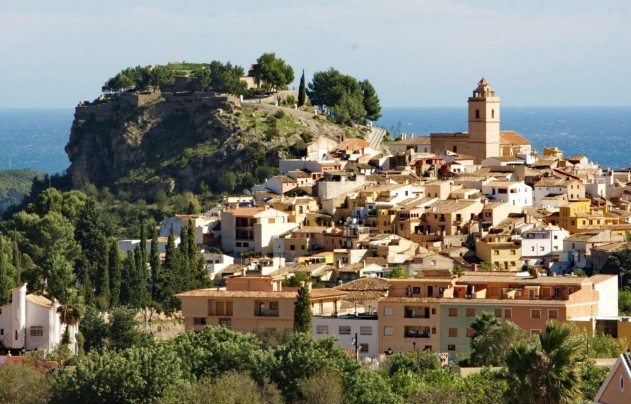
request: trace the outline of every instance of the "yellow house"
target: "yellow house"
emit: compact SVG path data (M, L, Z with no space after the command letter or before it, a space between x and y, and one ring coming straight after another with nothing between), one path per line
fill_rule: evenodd
M631 224L623 222L620 218L610 214L606 205L600 210L591 208L590 200L584 199L559 207L559 212L548 216L545 221L549 224L557 225L572 233L587 232L597 230L611 230L613 234L625 236L626 232L631 231Z
M226 290L210 289L199 289L180 293L176 295L182 302L182 313L185 319L185 330L200 330L206 326L224 326L236 331L247 333L257 330L280 330L293 328L293 315L297 292L297 288L282 288L283 277L261 276L226 278ZM346 292L334 289L323 289L311 289L311 302L314 315L334 315L339 312L341 305L341 299L345 296Z
M280 197L270 204L275 209L288 214L290 222L301 223L305 220L308 214L318 212L319 208L317 201L313 198L309 197L294 197L290 198Z
M504 235L489 235L484 238L476 240L475 245L476 256L485 262L489 263L504 270L517 270L521 269L521 245L517 244L510 236Z

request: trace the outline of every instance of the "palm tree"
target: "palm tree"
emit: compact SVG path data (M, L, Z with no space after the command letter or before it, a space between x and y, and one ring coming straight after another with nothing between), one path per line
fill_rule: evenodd
M61 323L66 325L62 337L61 345L69 346L70 341L70 332L69 328L78 324L82 315L82 310L77 302L69 302L64 305L59 306L57 310Z
M527 343L518 345L510 350L506 359L507 364L508 394L511 400L515 400L520 403L564 403L573 402L580 397L580 377L577 371L577 362L581 355L581 341L569 325L552 322L547 322L545 332L533 338Z

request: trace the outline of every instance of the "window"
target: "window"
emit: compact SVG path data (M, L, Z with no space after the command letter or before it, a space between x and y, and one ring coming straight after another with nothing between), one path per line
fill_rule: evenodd
M455 351L455 346L454 344L450 344L449 346L448 344L448 350L451 351Z
M419 287L413 287L413 294L420 294L421 292L421 288Z
M568 294L572 294L574 291L575 290L571 287L569 287L568 290Z
M475 118L478 119L480 118L480 113L479 109L476 109L475 114Z
M278 302L270 302L269 305L270 310L275 310L276 312L279 308L279 306Z
M468 337L472 337L474 333L474 330L473 329L468 327L466 330L466 336Z
M458 309L456 308L449 308L448 314L449 312L449 317L457 317L458 315Z
M504 318L512 318L512 309L510 309L506 308L508 309L504 309Z
M393 314L393 308L391 307L384 307L384 315L387 316L392 316Z
M541 317L541 310L539 309L531 309L530 312L530 318L533 319L540 319Z
M193 322L194 325L206 325L206 318L204 317L194 317Z
M500 318L502 317L502 309L500 308L496 308L495 311L495 317Z
M351 333L351 327L349 326L339 326L339 327L338 331L340 335L350 335Z
M549 309L548 312L548 318L551 319L558 319L558 310L556 309Z
M359 352L366 353L369 351L369 344L365 343L360 343L359 346Z
M290 245L290 250L293 251L295 250L295 245Z
M231 319L229 318L220 318L218 322L220 327L221 326L226 327L226 328L231 329Z
M326 325L317 325L316 328L316 334L320 335L324 334L328 334L328 326Z
M43 336L43 326L31 326L30 329L30 336L35 337L39 337Z
M539 329L531 329L530 332L530 336L537 335L541 334L541 330Z
M475 308L466 308L466 316L469 317L475 317Z
M448 331L448 336L451 337L457 337L457 328L449 328Z
M533 290L529 290L529 299L534 299L535 297L535 291Z
M434 315L436 314L436 308L432 308L431 310L431 314Z
M393 327L384 327L384 336L393 336L394 334Z
M372 335L372 327L368 326L361 326L360 329L360 335Z

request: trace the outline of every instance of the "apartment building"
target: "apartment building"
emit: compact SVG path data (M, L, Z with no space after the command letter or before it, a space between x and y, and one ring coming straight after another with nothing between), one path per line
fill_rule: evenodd
M451 276L413 278L390 279L391 286L386 297L380 298L378 303L379 325L379 351L382 352L390 348L396 352L419 350L427 350L439 351L441 334L440 319L440 300L444 297L448 297L452 294L455 278Z
M476 256L483 261L504 270L519 270L522 265L521 261L522 249L521 245L514 240L512 236L501 234L490 234L485 237L480 239L476 239L475 246Z
M207 326L224 326L233 330L246 333L258 330L280 330L293 328L293 321L294 305L297 295L297 288L282 288L283 277L262 276L226 277L226 290L210 289L201 289L184 292L176 295L182 302L182 313L185 320L185 330L199 330ZM342 299L346 293L336 289L321 289L311 289L311 296L312 308L314 315L332 316L339 313Z
M222 248L227 253L235 253L252 252L260 254L271 254L273 249L272 240L274 236L279 236L299 227L298 223L289 222L289 214L267 207L249 207L247 208L240 208L221 212L222 230Z

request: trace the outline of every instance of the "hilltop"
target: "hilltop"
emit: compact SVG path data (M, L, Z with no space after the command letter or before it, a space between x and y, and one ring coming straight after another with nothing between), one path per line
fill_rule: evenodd
M309 142L321 136L336 141L344 137L362 136L361 130L337 125L309 112L267 104L261 101L243 102L236 96L202 91L170 92L152 91L141 94L129 92L77 106L69 140L65 149L71 162L69 173L74 187L81 189L91 183L99 188L108 187L115 192L127 191L137 198L151 198L159 191L171 192L196 191L205 186L215 193L242 191L275 174L279 159L304 157Z

